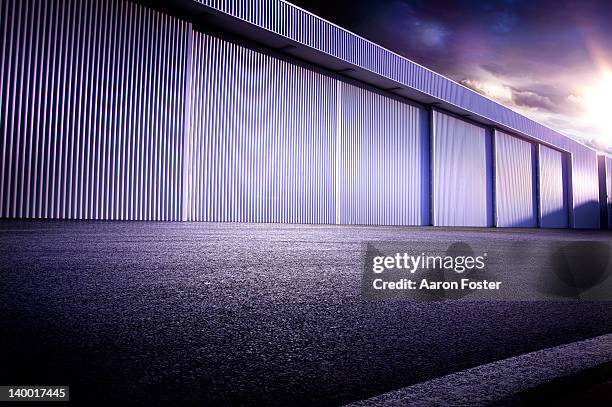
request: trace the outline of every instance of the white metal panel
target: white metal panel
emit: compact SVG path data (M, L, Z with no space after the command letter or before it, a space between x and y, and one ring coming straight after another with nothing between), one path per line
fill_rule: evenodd
M608 228L612 230L612 158L606 157L605 161L606 165L606 182L607 200Z
M420 225L429 224L429 148L428 119L426 110L348 83L342 83L341 87L340 168L340 221L344 224L411 225Z
M191 130L186 160L188 165L187 196L187 220L210 221L309 223L335 223L335 192L336 80L318 72L235 43L204 33L194 32L193 44L191 111Z
M566 155L563 153L545 146L539 145L539 188L540 226L543 228L564 228L568 227L568 183Z
M605 178L605 188L606 198L604 204L606 207L607 217L606 221L607 223L608 229L612 229L612 158L605 156L603 160L605 168L604 174Z
M572 151L571 174L572 201L573 213L573 226L576 228L599 228L599 190L598 179L597 156L596 152L586 147L576 148Z
M610 178L611 175L609 165L609 159L604 155L598 155L597 159L598 161L599 200L600 210L600 227L607 229L609 229L609 222L610 218L609 214L610 186L611 183Z
M529 142L499 131L495 131L495 169L496 223L498 227L537 227L537 220L536 186L535 177L535 145Z
M128 1L13 0L0 2L2 27L2 53L0 85L0 217L33 218L180 220L180 190L183 100L186 53L185 44L192 27L189 23Z
M491 226L493 222L492 215L492 175L490 137L485 128L475 125L449 115L434 111L433 118L433 224L441 226Z

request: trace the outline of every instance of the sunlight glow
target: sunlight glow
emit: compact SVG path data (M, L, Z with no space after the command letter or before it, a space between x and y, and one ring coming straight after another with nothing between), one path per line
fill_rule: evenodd
M609 100L612 96L612 72L606 71L599 82L586 91L584 97L584 104L586 111L586 115L585 119L599 131L599 134L592 135L607 146L612 146L612 105Z

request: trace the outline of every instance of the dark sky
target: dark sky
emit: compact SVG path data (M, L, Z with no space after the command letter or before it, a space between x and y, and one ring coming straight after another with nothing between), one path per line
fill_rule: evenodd
M459 0L382 0L378 1L358 0L294 0L293 3L497 100L510 107L568 135L585 140L595 140L606 146L612 146L612 103L606 104L607 95L612 98L612 1L565 1L509 0L487 1Z

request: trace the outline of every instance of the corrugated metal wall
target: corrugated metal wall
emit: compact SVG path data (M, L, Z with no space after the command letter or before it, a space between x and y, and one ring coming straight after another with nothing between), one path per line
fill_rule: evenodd
M492 162L491 137L487 130L483 127L478 126L434 110L433 115L433 175L433 224L441 226L492 226L493 222Z
M517 132L557 146L562 149L570 150L579 143L505 106L493 102L486 97L468 88L387 49L323 19L284 0L251 0L247 1L227 0L192 0L193 3L199 3L221 12L229 21L233 17L234 23L247 22L250 30L256 32L258 27L268 35L280 36L288 42L295 41L300 44L299 49L306 48L313 50L314 58L321 60L343 61L343 66L354 67L363 76L369 76L372 84L376 83L383 77L391 79L400 88L413 89L471 113L490 120Z
M573 210L573 226L576 228L599 228L599 190L598 181L597 158L596 152L586 147L580 147L572 150L571 173L571 183Z
M607 202L607 212L608 218L607 220L609 229L612 229L612 158L606 156L605 160L606 166L606 180Z
M2 2L1 107L0 133L2 138L0 154L0 217L120 219L180 219L183 111L185 47L191 24L126 1L18 0Z
M437 111L431 114L433 162L429 163L426 113L420 108L367 88L340 81L339 77L259 49L192 30L189 23L127 1L16 0L0 2L1 63L0 88L0 217L43 218L192 220L309 223L424 224L467 226L493 225L492 151L489 130ZM568 202L575 227L598 227L599 214L596 152L562 138L559 146L572 152L572 160L564 163L557 152L542 147L544 168L540 170L543 227L563 225ZM498 155L498 210L500 226L516 225L528 212L528 178L515 175L528 173L526 151L508 139L513 156ZM299 18L303 26L286 28L299 40L351 61L353 35L285 4L275 2L283 11L254 22L265 27L290 10L283 23ZM419 89L434 77L419 70L397 72L396 56L360 39L365 49L356 62L368 61L367 69ZM257 7L243 6L257 16L268 7L256 2ZM307 26L317 25L324 35L313 38ZM520 199L512 203L509 195L518 191ZM571 190L569 201L562 190ZM429 174L433 199L430 203ZM432 203L432 220L427 208Z
M336 133L337 85L335 79L309 69L207 34L196 32L193 39L191 133L187 155L187 220L211 221L309 223L335 223Z
M603 155L598 155L597 159L598 161L598 167L599 195L600 217L600 228L609 229L609 221L610 217L608 215L610 209L609 206L609 191L611 182L610 179L612 172L609 166L609 159Z
M564 228L568 227L568 191L567 187L568 179L566 154L542 145L539 145L539 188L540 226L543 228Z
M495 131L495 169L496 223L498 227L537 227L537 205L536 198L537 194L535 173L536 163L535 145L529 142L499 131Z
M340 224L419 225L429 224L429 140L427 111L423 109L348 83L341 83L340 167L339 189L340 193Z

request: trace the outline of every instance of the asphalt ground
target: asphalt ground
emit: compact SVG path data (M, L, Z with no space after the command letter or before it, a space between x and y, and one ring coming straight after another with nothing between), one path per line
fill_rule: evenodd
M612 335L608 334L584 340L532 352L453 373L353 403L349 407L376 407L382 405L386 407L421 406L552 406L561 407L581 405L598 406L608 406L612 404L612 394L609 389L612 382Z
M612 302L365 301L361 295L362 241L448 240L490 239L495 245L514 240L531 240L535 246L549 240L611 240L612 234L602 231L576 231L243 224L64 221L0 221L0 384L70 385L70 400L96 402L129 402L133 404L256 405L337 405L356 401L486 363L612 332Z

